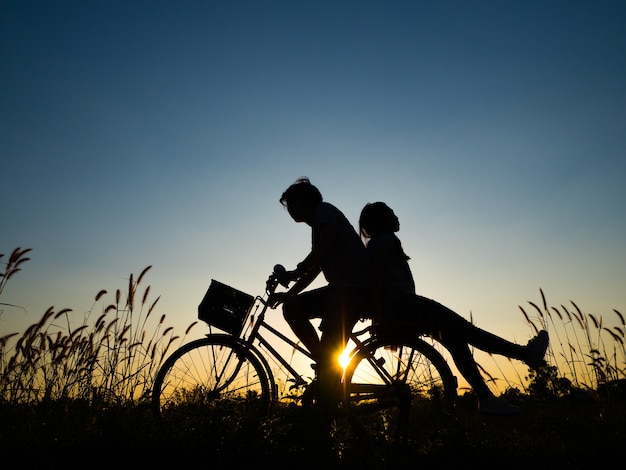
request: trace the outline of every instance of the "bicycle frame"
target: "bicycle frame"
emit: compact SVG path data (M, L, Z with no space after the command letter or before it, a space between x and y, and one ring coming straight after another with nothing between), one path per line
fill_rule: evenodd
M270 356L286 370L294 381L294 387L304 386L309 383L302 376L281 354L270 339L263 334L265 331L281 341L283 345L289 346L313 361L313 355L306 349L265 321L266 314L269 307L267 300L275 291L279 283L275 272L269 276L266 285L265 296L256 296L255 301L246 319L246 323L253 326L244 329L238 338L244 346L253 352L265 367L273 392L276 387L274 375L266 355ZM349 338L357 347L363 344L359 337L369 333L371 336L371 327L367 327L358 331L353 331ZM261 347L268 353L261 353ZM285 288L288 285L282 284Z
M260 302L262 308L255 321L253 318L255 314L251 313L253 324L252 329L246 338L245 331L242 335L243 342L247 347L256 352L260 359L266 366L267 371L272 387L275 387L274 378L274 374L270 367L268 362L255 343L257 342L282 366L286 369L295 381L295 385L299 386L306 385L307 381L303 379L300 373L285 359L265 336L260 332L263 330L267 331L283 342L283 344L288 345L310 359L312 359L311 353L307 350L266 322L265 317L267 310L269 306L266 300L259 296L255 297L258 303L254 304L258 307Z

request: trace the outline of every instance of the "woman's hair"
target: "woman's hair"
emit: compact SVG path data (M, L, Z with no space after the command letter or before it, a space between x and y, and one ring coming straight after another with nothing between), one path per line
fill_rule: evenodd
M321 194L317 187L311 184L307 177L301 177L284 191L279 201L284 207L288 207L291 200L298 199L314 204L320 203L323 199Z
M392 209L383 202L375 202L373 203L367 203L362 209L359 220L359 231L362 238L369 239L382 233L387 233L392 234L397 248L406 261L410 258L404 251L401 245L401 241L395 234L399 229L398 219Z
M359 222L360 232L361 236L365 238L370 238L380 233L393 233L397 231L397 219L392 209L383 202L376 202L372 203L367 203L361 211Z

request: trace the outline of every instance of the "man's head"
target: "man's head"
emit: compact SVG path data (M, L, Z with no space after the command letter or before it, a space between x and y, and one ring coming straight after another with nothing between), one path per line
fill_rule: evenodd
M321 194L317 187L311 184L307 177L301 177L284 191L279 201L286 208L293 219L297 222L307 222L312 215L314 209L323 199Z

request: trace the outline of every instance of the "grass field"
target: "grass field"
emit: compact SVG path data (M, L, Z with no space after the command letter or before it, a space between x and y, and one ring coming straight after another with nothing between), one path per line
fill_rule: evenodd
M227 426L210 414L173 428L164 428L151 413L149 402L154 377L162 361L185 339L193 324L181 336L167 325L165 316L156 316L157 301L150 298L150 286L142 286L149 266L136 277L131 275L124 294L117 288L112 301L106 302L107 290L96 293L94 308L79 326L69 323L69 309L47 311L38 322L23 332L0 335L0 451L5 461L31 468L118 468L199 466L214 469L274 465L302 468L463 468L473 466L513 469L568 468L587 468L618 465L626 442L626 378L625 321L618 309L604 317L585 313L577 305L550 307L541 291L541 302L530 302L520 309L531 330L549 329L551 340L547 366L530 374L524 386L505 390L508 400L523 407L521 414L511 417L487 417L477 414L475 398L469 393L460 396L455 409L444 425L428 438L402 448L372 449L370 443L349 436L339 440L316 430L315 418L296 406L281 406L270 417L233 420ZM25 261L29 250L16 249L11 255L0 278L0 292Z
M366 444L354 441L336 442L317 436L311 422L294 409L286 409L260 422L239 423L235 428L223 429L212 425L211 420L197 422L195 428L163 430L144 406L95 408L88 404L72 401L18 407L0 406L0 447L5 461L22 462L29 468L109 468L113 465L119 468L132 468L149 464L161 469L176 465L195 465L199 462L206 468L241 468L251 465L273 465L315 468L327 466L347 468L419 468L463 468L474 465L485 465L489 468L593 468L613 466L620 457L626 437L626 416L623 396L610 398L572 397L543 400L524 399L522 414L511 417L485 417L477 414L471 396L461 400L448 425L429 440L406 448L392 449L373 457Z

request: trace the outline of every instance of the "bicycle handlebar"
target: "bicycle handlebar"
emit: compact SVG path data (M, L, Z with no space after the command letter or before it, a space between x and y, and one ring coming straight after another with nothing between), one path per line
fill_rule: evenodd
M284 275L287 273L286 269L283 265L279 264L274 265L273 274L277 279L279 284L281 284L283 287L288 288L289 284L289 279L285 279Z
M273 269L273 271L266 282L266 292L269 294L273 294L279 284L287 289L291 280L285 278L286 270L284 266L280 264L276 264Z

